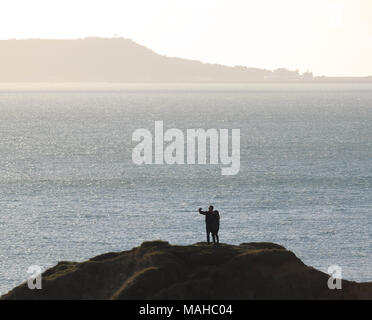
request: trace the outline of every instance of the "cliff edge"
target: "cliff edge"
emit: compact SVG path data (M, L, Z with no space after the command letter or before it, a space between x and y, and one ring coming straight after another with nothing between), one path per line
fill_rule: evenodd
M42 290L30 290L25 282L0 298L5 300L10 299L372 299L372 283L358 283L342 280L342 290L330 290L327 286L329 275L307 266L290 251L279 245L271 243L244 243L240 245L229 245L209 246L203 243L185 246L176 246L163 241L144 242L141 246L128 251L104 254L81 263L71 262L60 262L42 274Z

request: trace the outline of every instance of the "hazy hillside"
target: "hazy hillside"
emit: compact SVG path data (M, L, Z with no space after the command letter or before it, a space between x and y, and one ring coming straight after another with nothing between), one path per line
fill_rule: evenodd
M214 64L207 64L196 61L178 58L173 58L160 55L147 48L136 43L131 40L122 38L88 38L73 40L43 40L39 39L19 40L0 40L0 82L237 82L272 81L312 81L316 79L308 72L301 75L298 71L291 71L281 68L273 71L240 66L232 67ZM330 81L368 80L368 78L334 78ZM331 78L317 78L318 81L327 81Z
M137 44L131 40L120 38L105 39L101 38L88 38L75 40L41 40L37 39L25 40L0 40L0 81L5 82L52 81L113 81L128 82L201 81L245 81L261 79L266 75L271 74L271 71L256 69L234 68L218 65L204 64L200 62L176 58L171 58L159 55L149 49Z

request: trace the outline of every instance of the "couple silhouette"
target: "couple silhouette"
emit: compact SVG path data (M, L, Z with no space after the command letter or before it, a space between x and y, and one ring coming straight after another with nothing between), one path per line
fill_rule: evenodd
M218 211L214 210L214 206L210 206L208 210L209 211L202 211L202 208L199 208L199 213L203 215L205 215L206 229L207 239L207 243L210 244L210 234L212 234L213 243L218 245L219 241L219 237L218 234L220 223L220 216Z

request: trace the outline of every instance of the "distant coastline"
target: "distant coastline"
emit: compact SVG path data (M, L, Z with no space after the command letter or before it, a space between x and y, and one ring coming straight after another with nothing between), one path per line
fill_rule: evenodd
M17 40L0 40L0 83L28 83L43 82L52 83L79 82L96 83L100 82L115 83L372 83L372 76L362 77L337 77L315 76L309 71L303 73L282 68L271 70L239 66L232 67L216 64L203 63L199 61L163 56L129 39L121 38L95 38L90 38L71 40L45 40L39 39Z

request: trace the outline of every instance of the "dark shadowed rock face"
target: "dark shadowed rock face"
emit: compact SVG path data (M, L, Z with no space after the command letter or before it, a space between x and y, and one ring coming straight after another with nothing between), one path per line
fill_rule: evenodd
M245 243L238 246L229 245L211 246L201 243L188 246L172 246L162 241L145 242L138 248L118 253L107 253L81 263L69 262L62 262L43 273L43 290L29 290L26 284L21 284L1 299L372 299L372 283L360 284L343 280L343 290L329 290L327 284L329 276L302 263L293 253L278 245L271 243Z

